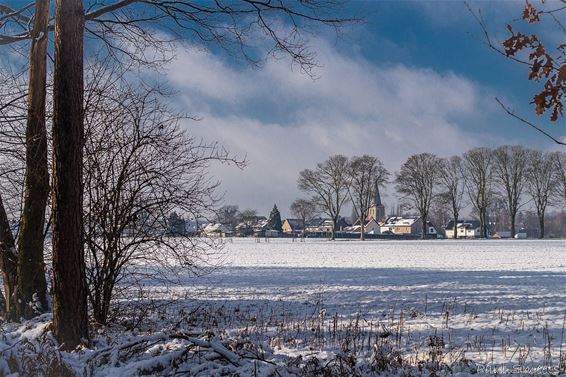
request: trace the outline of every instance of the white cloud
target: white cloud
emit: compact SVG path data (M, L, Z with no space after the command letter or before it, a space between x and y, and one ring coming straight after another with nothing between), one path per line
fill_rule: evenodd
M215 56L202 49L192 48L188 48L180 51L177 57L170 65L168 71L168 78L180 88L190 88L191 91L206 99L214 99L233 104L240 102L245 100L245 94L253 92L254 88L253 84L246 82L245 74L231 69Z
M169 78L179 90L189 111L203 118L200 123L187 125L194 134L222 142L228 149L240 155L247 154L249 165L244 171L221 166L213 168L215 175L222 179L227 201L267 212L275 201L285 214L291 201L300 195L296 187L296 180L300 170L311 167L333 154L339 153L351 156L366 153L378 156L393 173L410 154L428 151L444 156L460 153L474 145L481 144L472 132L466 132L460 120L470 118L482 104L482 89L467 79L452 73L440 74L432 70L402 66L378 67L358 57L344 56L321 40L315 42L320 61L324 63L316 80L292 70L286 61L270 61L263 70L233 68L211 54L191 50L181 53L169 72Z

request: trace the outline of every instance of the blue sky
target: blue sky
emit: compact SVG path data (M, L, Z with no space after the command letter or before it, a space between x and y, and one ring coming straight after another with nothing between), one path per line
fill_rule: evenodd
M177 93L175 100L180 109L202 119L198 122L186 121L185 126L191 134L209 141L218 141L234 154L247 157L248 167L243 170L223 165L211 165L211 173L221 180L226 203L254 209L266 215L275 202L286 217L291 201L302 196L295 185L299 172L337 153L349 156L367 154L376 155L393 174L412 153L431 152L443 157L460 154L473 147L518 144L546 150L558 149L557 145L537 132L509 117L494 100L497 96L515 111L557 137L566 136L566 124L563 117L557 124L546 121L547 117L536 117L529 102L540 85L527 80L527 69L504 58L487 47L480 27L462 1L373 1L351 0L346 6L342 14L362 17L366 22L345 28L339 36L329 29L319 29L306 36L320 66L314 72L316 79L307 76L285 59L269 59L262 69L256 69L218 49L205 50L186 41L175 50L175 59L162 70L160 80L166 80ZM520 18L523 1L469 1L474 11L480 8L494 41L501 41L508 35L504 25ZM551 46L566 41L565 35L551 21L534 27ZM383 193L385 203L390 209L398 201L391 187ZM557 2L547 1L545 7L553 7ZM514 21L523 28L525 23Z
M533 121L559 138L566 134L564 119L554 124L534 115L530 100L539 86L526 80L528 74L525 68L498 55L486 46L479 26L462 2L401 2L353 1L348 6L348 13L363 16L367 22L347 29L339 38L328 30L310 36L310 43L320 64L314 80L299 71L286 60L269 60L261 70L254 69L217 51L206 51L190 47L177 50L177 56L166 72L167 79L179 92L178 101L181 106L202 118L200 122L187 124L190 132L208 139L218 140L234 153L247 156L250 165L243 171L224 166L213 167L212 171L223 181L226 202L267 213L275 202L286 216L290 202L301 195L295 186L299 170L312 167L332 154L358 155L368 153L379 157L393 174L412 153L433 152L442 157L460 154L473 147L518 144L541 149L558 149L551 141L505 114L495 101L496 96L521 115ZM506 35L505 24L519 18L523 2L470 2L473 9L480 8L494 39L501 41ZM539 30L556 46L563 36L547 25ZM390 187L385 195L386 205L392 206L398 200Z

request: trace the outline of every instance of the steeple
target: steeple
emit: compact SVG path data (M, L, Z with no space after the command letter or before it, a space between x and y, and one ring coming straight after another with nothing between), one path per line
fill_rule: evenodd
M385 208L381 201L380 193L379 190L379 186L376 181L375 188L375 196L372 205L368 212L368 221L371 217L372 218L377 221L382 221L385 217Z
M380 221L384 220L386 215L385 212L385 208L381 201L380 193L378 184L376 184L376 196L375 200L376 212L376 221Z
M379 186L376 181L375 188L375 194L374 205L377 207L382 206L382 204L379 190Z

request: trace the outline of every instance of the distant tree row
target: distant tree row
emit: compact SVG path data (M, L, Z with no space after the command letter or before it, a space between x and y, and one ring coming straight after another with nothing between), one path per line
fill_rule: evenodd
M566 206L566 152L545 152L516 145L495 148L474 148L459 156L442 158L430 153L423 153L410 156L395 175L393 182L404 206L416 210L422 218L422 237L427 238L427 221L433 205L449 207L455 225L459 221L461 210L470 203L480 222L480 237L488 237L488 212L493 202L502 202L509 218L511 236L516 235L516 219L519 209L531 203L536 210L539 224L539 238L544 238L544 219L547 207L551 205ZM390 174L377 157L367 155L350 158L340 155L335 155L316 165L315 169L305 169L299 173L298 188L305 193L311 195L310 199L298 199L291 206L292 212L304 222L314 213L323 212L332 219L334 227L331 238L335 240L335 230L343 205L351 203L360 221L362 240L364 236L364 226L377 189L387 183Z

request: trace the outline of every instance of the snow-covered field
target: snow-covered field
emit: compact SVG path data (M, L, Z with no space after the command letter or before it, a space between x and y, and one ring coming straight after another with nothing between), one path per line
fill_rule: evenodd
M481 371L534 371L551 370L566 362L566 334L564 330L566 315L566 240L543 241L533 240L353 241L308 240L303 242L282 239L260 240L235 239L225 244L225 267L209 278L208 286L216 287L208 291L206 301L255 313L280 312L297 320L314 311L323 312L328 322L336 316L344 323L356 318L362 319L366 330L376 327L398 330L404 350L429 351L430 336L437 336L447 343L446 350L451 349L461 357L473 360ZM282 347L281 351L292 354L313 352L308 348Z
M353 311L362 308L381 310L394 305L418 305L426 299L430 302L442 302L448 299L469 300L468 304L504 305L509 308L529 309L531 305L546 306L564 305L566 282L566 241L451 241L339 241L335 242L321 241L293 242L289 240L273 239L259 243L249 240L235 239L233 243L225 243L225 267L212 277L211 285L217 287L211 293L213 298L229 300L259 300L311 301L314 296L322 296L327 305L343 306L345 310Z
M546 375L566 372L566 241L503 240L475 241L341 241L273 239L269 240L235 239L226 241L222 253L223 267L202 278L186 277L179 286L165 290L156 285L151 303L156 309L132 328L125 325L96 338L93 348L78 354L64 354L70 365L91 366L91 375L134 375L145 371L157 375L174 375L180 370L186 375L312 375L377 375L383 373L421 375L456 375L481 374ZM128 342L145 345L121 361L119 348ZM173 304L161 307L157 304L163 299L174 300ZM36 331L41 322L30 330Z

